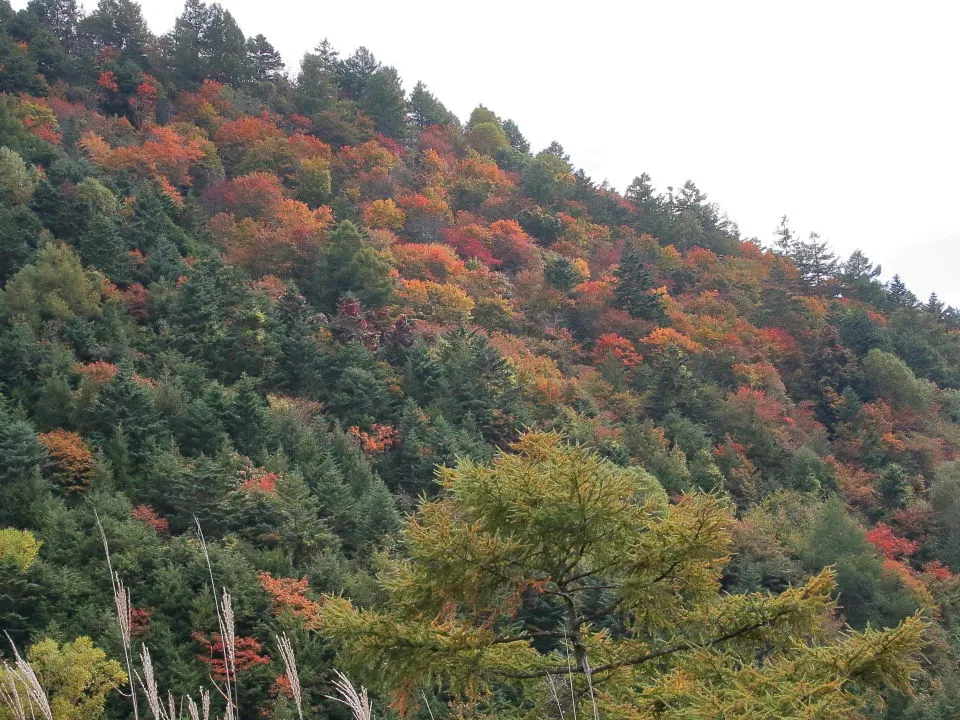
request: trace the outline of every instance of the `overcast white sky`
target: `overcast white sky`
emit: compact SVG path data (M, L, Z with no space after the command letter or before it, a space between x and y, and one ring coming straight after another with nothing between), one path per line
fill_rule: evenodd
M281 52L294 75L303 54L326 36L344 56L364 44L384 63L396 66L408 90L419 80L462 119L480 102L517 123L537 151L556 139L595 182L605 179L622 191L634 176L646 170L660 189L692 179L740 225L742 233L769 243L780 216L786 213L796 231L817 231L845 256L858 247L883 266L886 279L897 271L922 298L932 291L960 306L956 268L960 255L960 41L960 3L951 1L705 2L486 0L482 2L387 0L308 2L293 0L222 0L248 36L262 32ZM156 34L168 31L183 7L177 0L142 0L145 17Z

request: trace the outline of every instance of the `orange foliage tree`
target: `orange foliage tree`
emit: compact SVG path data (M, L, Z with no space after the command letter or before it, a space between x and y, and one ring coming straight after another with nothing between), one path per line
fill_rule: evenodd
M475 304L473 299L461 289L448 283L439 283L426 280L401 280L398 287L397 296L399 303L411 310L411 314L422 319L443 324L457 324L469 322Z
M404 278L442 282L462 276L466 271L466 267L449 246L441 244L431 244L405 243L396 245L391 249L399 271Z
M386 229L399 232L404 226L406 219L406 214L395 202L392 198L380 200L375 200L366 207L363 214L363 224L372 229Z
M312 211L305 203L284 197L281 181L277 176L266 173L257 172L217 184L206 194L207 202L215 212L210 222L211 236L224 251L229 262L246 267L256 275L279 274L286 272L296 263L307 264L314 263L327 239L328 230L333 220L332 210L324 205Z
M45 469L49 477L69 493L78 493L89 485L95 471L96 464L91 452L81 436L75 433L60 429L41 434L37 437L47 451L49 459Z
M306 577L300 579L288 578L275 578L269 572L261 571L258 575L261 587L269 595L273 610L277 613L288 612L304 621L307 627L317 627L320 610L319 604L308 595L309 589L308 581Z
M614 333L607 333L600 336L595 343L592 355L594 362L600 364L611 359L626 367L634 367L642 363L642 356L636 352L635 346L629 340Z
M183 200L179 189L188 187L193 183L189 171L206 156L209 149L208 142L198 138L187 139L169 127L151 125L145 128L142 144L112 148L103 138L91 132L85 133L80 140L80 146L95 164L107 171L125 170L155 181L164 193L176 204L182 204Z

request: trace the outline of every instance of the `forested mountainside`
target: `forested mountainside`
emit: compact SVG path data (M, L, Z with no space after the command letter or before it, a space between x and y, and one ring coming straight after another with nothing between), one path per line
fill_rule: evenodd
M517 124L479 105L463 123L419 82L408 97L396 72L363 48L343 57L324 39L290 75L264 35L247 38L224 8L190 0L169 34L153 36L132 0L103 0L85 17L73 0L33 0L19 12L0 0L0 624L9 637L0 671L0 717L61 719L201 717L251 718L347 718L351 710L330 699L336 669L370 689L377 718L872 718L930 720L960 717L960 317L933 297L923 304L895 277L888 283L861 251L841 260L818 237L797 238L784 220L770 246L746 239L692 181L663 195L643 173L622 194L577 170L558 142L534 154Z

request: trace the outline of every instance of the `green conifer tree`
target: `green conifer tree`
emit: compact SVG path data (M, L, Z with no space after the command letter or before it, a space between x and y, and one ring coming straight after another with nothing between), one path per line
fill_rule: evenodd
M328 312L335 310L340 299L348 294L356 297L365 307L375 309L387 304L392 296L394 286L389 263L375 250L367 244L357 227L351 221L343 220L331 235L329 243L318 264L310 294L320 308Z
M616 305L630 313L633 317L662 323L665 317L659 297L651 293L655 286L651 273L644 262L640 251L636 244L631 242L625 248L614 274L619 279L613 293Z

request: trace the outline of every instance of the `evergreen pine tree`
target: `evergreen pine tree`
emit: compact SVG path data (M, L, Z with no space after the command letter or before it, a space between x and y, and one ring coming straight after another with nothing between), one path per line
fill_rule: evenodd
M457 122L456 117L444 107L442 103L428 90L423 82L418 82L411 93L408 103L408 111L411 123L416 128L420 130L432 125L452 124Z
M175 20L174 28L169 37L172 48L172 59L178 84L183 87L192 89L198 87L203 80L206 69L201 48L201 38L209 22L210 10L202 0L186 0L183 11Z
M435 358L439 372L436 395L431 401L446 418L475 423L484 440L496 444L506 443L515 435L522 418L517 381L509 364L484 336L474 331L458 329L444 335L436 347Z
M317 339L321 318L311 310L304 296L300 294L296 286L290 284L277 304L277 322L274 328L278 353L277 363L273 371L273 383L282 390L316 399L325 387L323 375L324 358Z
M892 301L896 305L912 307L917 304L917 298L906 286L898 274L895 274L887 286L887 290Z
M402 141L406 132L406 117L407 105L404 90L396 70L392 67L382 67L373 74L366 83L363 93L359 100L359 104L364 113L372 120L377 131L388 137Z
M131 368L121 368L120 372L100 391L97 401L91 410L95 428L104 440L113 437L121 437L134 468L142 467L157 447L161 445L166 434L165 424L156 409L150 391L134 378L134 374Z
M253 78L257 82L276 82L282 75L285 66L279 53L262 33L248 39L246 47Z
M81 9L76 0L30 0L27 5L27 11L36 17L38 21L51 30L62 44L64 49L70 51L74 50L76 45L78 25L82 16Z
M103 215L95 215L90 221L77 242L78 254L85 265L96 268L105 274L111 281L122 284L131 283L133 269L131 261L117 225L113 219Z
M251 77L251 67L246 50L247 46L246 38L230 12L215 2L209 9L208 21L201 38L201 51L206 61L205 77L223 83L242 87Z

